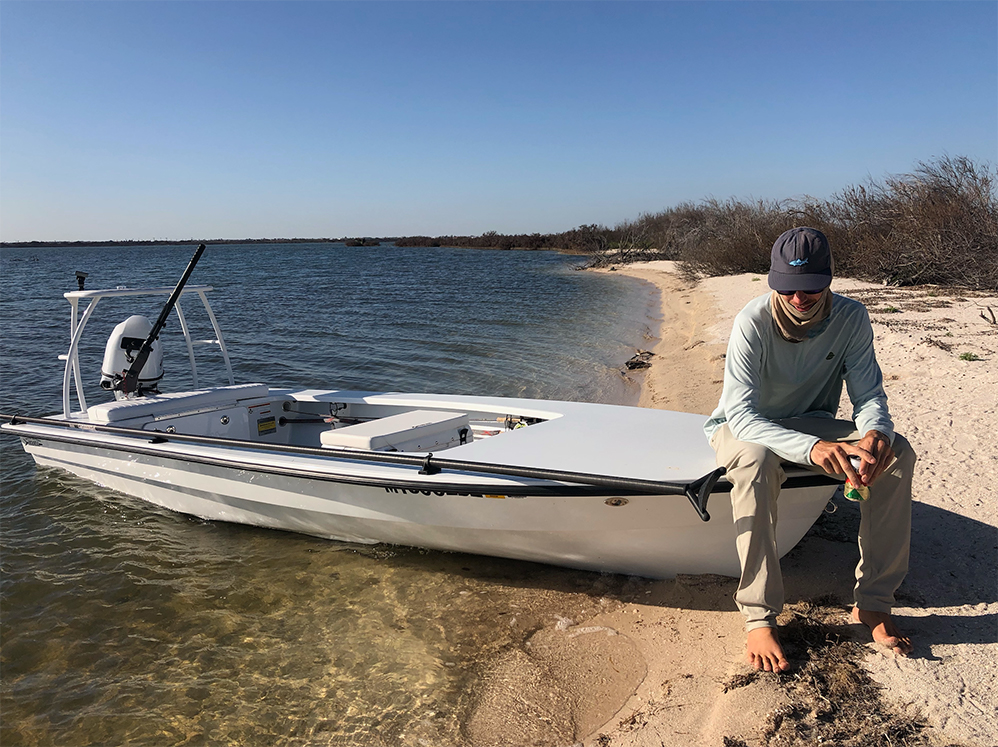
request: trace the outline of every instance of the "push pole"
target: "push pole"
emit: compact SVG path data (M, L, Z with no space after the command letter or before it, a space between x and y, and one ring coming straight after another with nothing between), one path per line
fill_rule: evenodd
M202 242L198 247L177 285L174 289L147 337L139 349L128 370L123 372L120 378L117 377L112 389L126 394L136 391L138 387L138 376L148 359L153 345L166 323L168 317L180 296L189 278L206 247Z

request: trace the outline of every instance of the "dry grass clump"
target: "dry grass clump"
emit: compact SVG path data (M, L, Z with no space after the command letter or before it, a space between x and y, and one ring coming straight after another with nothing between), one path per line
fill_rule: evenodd
M822 744L846 747L927 747L930 743L923 734L925 725L918 713L900 711L885 703L879 689L860 664L866 648L848 638L847 628L834 620L842 617L842 608L827 598L788 605L781 619L781 638L789 657L805 662L793 672L780 678L788 697L788 704L770 714L762 734L763 742L768 747L811 747Z

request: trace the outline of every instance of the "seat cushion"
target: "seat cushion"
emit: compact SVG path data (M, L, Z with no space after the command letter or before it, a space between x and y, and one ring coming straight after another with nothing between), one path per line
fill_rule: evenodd
M196 409L229 406L235 406L239 400L259 399L268 397L270 391L267 385L257 383L213 388L188 392L167 393L149 397L119 400L88 407L88 417L92 422L108 423L180 412Z

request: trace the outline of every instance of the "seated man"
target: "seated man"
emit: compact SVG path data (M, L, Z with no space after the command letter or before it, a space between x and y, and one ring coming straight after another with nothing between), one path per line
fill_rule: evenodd
M869 499L862 503L853 618L871 628L874 640L903 656L911 650L911 642L898 631L891 617L894 594L907 573L911 522L911 482L915 456L907 441L894 433L881 373L874 352L872 325L863 304L830 292L833 264L827 237L813 228L796 228L783 233L773 245L769 281L772 293L753 300L736 316L728 347L721 401L704 428L733 487L731 495L742 576L734 600L746 619L748 660L757 670L782 671L790 668L780 643L775 622L785 599L776 543L777 501L785 476L780 463L790 462L846 478L855 485L869 485ZM835 420L844 381L853 407L852 422ZM858 469L849 459L858 458Z

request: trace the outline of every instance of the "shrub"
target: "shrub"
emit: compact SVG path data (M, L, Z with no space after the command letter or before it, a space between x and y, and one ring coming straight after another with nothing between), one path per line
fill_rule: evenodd
M685 203L657 214L641 216L630 228L643 231L664 258L678 259L689 275L720 275L768 271L771 244L780 233L792 227L807 225L823 231L832 245L837 274L897 285L932 283L988 290L998 288L998 206L995 171L992 166L976 164L966 157L945 157L926 163L918 163L913 173L888 177L882 182L848 187L829 200L805 198L780 202L705 199L699 203Z
M887 177L881 185L875 182L847 188L827 204L831 222L844 234L842 242L836 245L840 271L862 278L902 285L929 283L987 289L998 288L998 205L995 194L996 180L993 167L977 165L965 157L947 157L928 163L919 163L911 174Z

